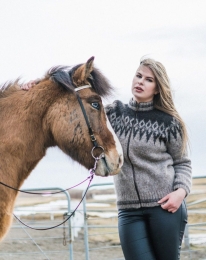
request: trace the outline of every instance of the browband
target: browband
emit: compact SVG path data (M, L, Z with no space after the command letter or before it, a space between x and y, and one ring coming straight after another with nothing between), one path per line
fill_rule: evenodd
M78 91L86 88L90 88L92 86L90 85L83 85L85 86L81 86L74 89L76 91Z

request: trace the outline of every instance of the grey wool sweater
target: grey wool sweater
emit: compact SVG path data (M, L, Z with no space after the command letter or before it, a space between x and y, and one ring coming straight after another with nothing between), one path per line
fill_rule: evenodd
M120 173L114 176L114 180L117 197L117 205L118 209L123 209L158 206L158 201L166 195L179 188L183 188L189 195L191 184L191 162L186 154L182 155L181 150L182 144L181 127L177 120L172 116L153 107L153 102L143 103L138 103L131 98L128 104L124 104L120 101L114 101L113 104L106 106L106 112L110 122L115 132L119 139L123 149L124 157L124 163Z

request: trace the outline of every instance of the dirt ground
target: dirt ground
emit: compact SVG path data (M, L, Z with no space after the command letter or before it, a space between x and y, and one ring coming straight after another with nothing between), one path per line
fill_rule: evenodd
M39 260L58 260L56 259L66 260L70 259L70 247L74 248L73 249L73 259L78 260L82 260L86 259L85 250L83 231L81 230L77 238L76 238L70 243L67 238L66 245L64 243L63 228L56 228L51 230L45 231L38 231L27 229L19 228L19 224L15 224L11 229L5 240L1 243L0 248L0 260L11 260L15 259L22 260L28 260L32 259ZM121 251L120 246L114 245L111 241L103 242L97 240L93 241L91 240L89 244L90 250L89 255L89 259L92 260L124 259ZM45 221L38 221L39 226L43 226L49 223ZM66 228L66 237L68 238L68 233ZM30 224L32 225L32 221Z

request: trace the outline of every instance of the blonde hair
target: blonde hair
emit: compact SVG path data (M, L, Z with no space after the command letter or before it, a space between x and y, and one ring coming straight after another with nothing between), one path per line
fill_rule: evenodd
M173 100L171 90L169 79L165 68L161 63L150 58L145 58L147 59L142 59L139 64L147 67L151 69L151 70L154 74L157 86L159 93L154 96L154 107L169 114L175 118L180 124L182 129L182 138L183 142L182 149L182 153L184 153L187 147L188 141L189 141L187 132L185 124L176 109Z

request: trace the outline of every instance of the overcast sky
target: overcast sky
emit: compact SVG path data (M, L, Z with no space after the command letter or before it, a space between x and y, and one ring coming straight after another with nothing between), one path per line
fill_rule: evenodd
M174 93L174 100L177 108L187 125L191 144L191 156L194 176L201 175L206 175L205 169L206 153L206 103L205 99L206 93L206 29L205 0L174 1L160 0L143 1L133 0L74 0L8 0L0 2L0 83L3 83L8 80L13 80L20 76L25 81L43 76L48 69L55 65L72 65L84 62L91 56L95 56L95 64L107 77L117 90L117 94L109 102L117 98L127 103L131 96L131 81L141 57L147 55L158 60L164 64L169 75ZM87 176L87 171L70 160L61 152L57 149L49 149L47 155L40 163L22 187L51 186L69 187ZM102 182L102 178L96 176L94 183ZM112 181L111 177L105 181Z

